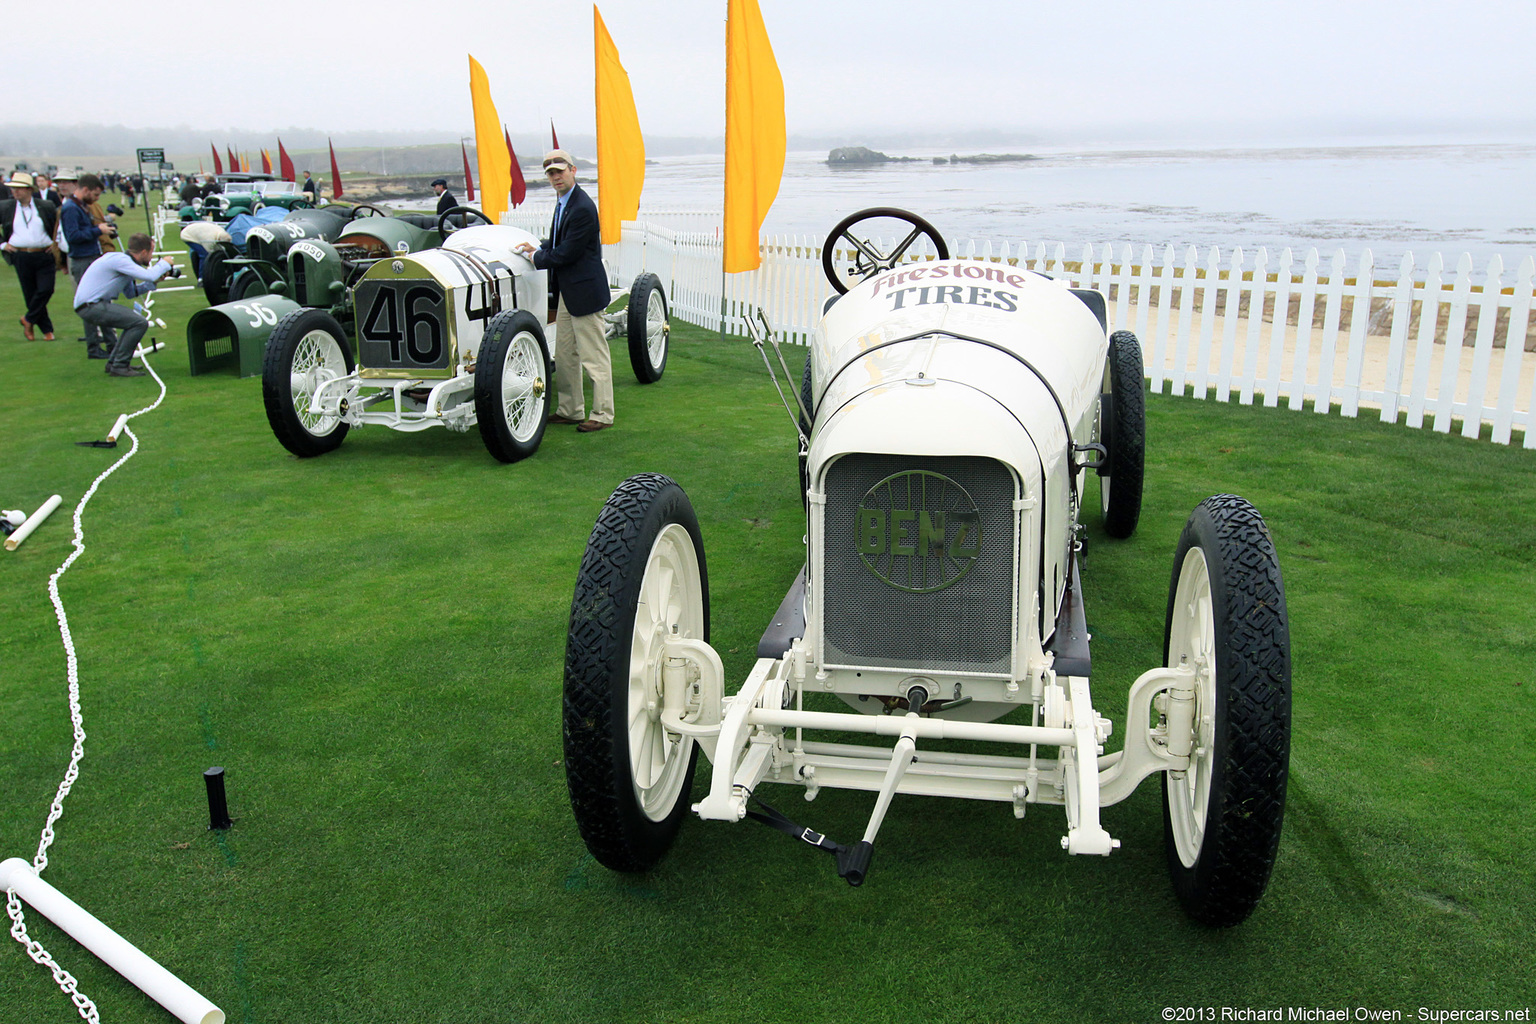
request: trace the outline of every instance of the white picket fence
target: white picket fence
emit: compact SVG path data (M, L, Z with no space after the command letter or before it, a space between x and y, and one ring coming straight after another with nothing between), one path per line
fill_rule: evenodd
M1464 253L1451 271L1437 252L1422 266L1408 253L1392 278L1380 279L1368 249L1349 267L1342 248L1325 261L1314 248L1298 258L1291 250L1255 252L1164 248L1084 244L1071 261L1064 243L1013 246L968 240L950 243L952 255L1016 264L1107 295L1113 328L1134 330L1142 344L1151 390L1271 407L1304 408L1356 417L1362 408L1375 408L1382 420L1449 433L1458 419L1462 436L1477 439L1486 427L1493 442L1509 445L1515 430L1523 431L1524 448L1536 448L1530 410L1536 406L1536 336L1531 319L1536 260L1527 256L1511 276L1496 255L1478 275ZM814 332L824 302L833 292L822 271L820 239L773 236L762 243L762 266L752 273L723 275L718 212L679 211L625 224L622 242L604 249L612 283L623 287L644 269L663 280L673 317L710 329L743 335L745 318L760 307L783 341L804 344ZM518 210L502 220L545 235L552 208ZM933 258L918 249L912 259Z

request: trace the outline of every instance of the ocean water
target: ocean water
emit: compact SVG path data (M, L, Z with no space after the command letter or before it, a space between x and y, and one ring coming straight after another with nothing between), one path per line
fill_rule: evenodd
M807 235L819 241L845 214L880 204L901 207L923 215L948 238L1029 244L1065 242L1073 258L1085 242L1154 247L1198 245L1244 250L1318 247L1325 259L1344 248L1352 270L1363 250L1371 250L1376 268L1395 273L1405 253L1411 251L1420 270L1435 250L1452 266L1463 251L1471 254L1480 275L1494 253L1502 257L1508 282L1522 259L1536 254L1536 144L1489 143L1258 148L1034 151L1041 159L1005 164L933 164L933 151L890 152L921 160L863 168L829 168L825 152L790 152L777 198L763 227L766 234ZM723 200L723 157L716 155L662 158L648 166L640 212L721 207Z

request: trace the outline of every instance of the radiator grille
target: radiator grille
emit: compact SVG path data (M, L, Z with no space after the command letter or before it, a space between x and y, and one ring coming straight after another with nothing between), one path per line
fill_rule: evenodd
M995 460L973 457L925 457L855 454L838 459L827 471L823 541L823 625L828 664L1007 673L1010 667L1013 590L1015 482L1008 468Z

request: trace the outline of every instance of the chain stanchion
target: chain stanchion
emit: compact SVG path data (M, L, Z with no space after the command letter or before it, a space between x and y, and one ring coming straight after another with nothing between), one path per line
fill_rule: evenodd
M69 708L74 740L70 761L49 809L32 866L39 877L48 864L48 851L55 839L54 826L63 813L63 804L78 777L86 738L81 709L77 654L58 586L59 581L85 550L82 517L86 506L102 483L137 453L139 445L137 435L126 423L123 428L132 442L130 449L95 479L75 508L73 515L73 551L49 578L48 588L66 655ZM6 910L11 921L10 936L23 946L31 959L49 969L55 982L71 1000L82 1017L93 1024L99 1024L99 1014L92 1000L78 990L76 979L59 965L42 945L28 935L21 903L15 891L7 888ZM156 409L166 397L166 385L146 359L143 364L159 386L159 395L153 403L127 416L128 422Z

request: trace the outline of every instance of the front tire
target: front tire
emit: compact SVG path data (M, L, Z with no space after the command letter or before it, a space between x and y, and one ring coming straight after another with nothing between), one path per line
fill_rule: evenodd
M660 380L664 372L668 354L670 327L666 297L658 277L651 273L641 273L633 283L628 304L627 334L631 364L638 381L643 384L655 383Z
M653 867L671 846L688 808L698 748L692 738L665 731L661 724L663 639L674 630L684 638L708 639L708 583L698 521L683 490L666 475L642 474L627 480L612 493L594 525L581 565L571 609L564 678L563 729L568 792L580 833L594 859L613 870L636 873Z
M1278 561L1265 521L1247 500L1231 495L1216 495L1201 503L1192 513L1179 540L1170 587L1165 638L1165 665L1187 664L1195 669L1195 735L1189 770L1163 775L1165 847L1175 893L1187 913L1202 924L1223 927L1238 924L1249 916L1263 894L1275 862L1282 826L1290 744L1291 670L1287 607Z
M1107 358L1108 388L1102 397L1101 415L1103 438L1108 454L1099 472L1101 504L1104 530L1112 537L1123 539L1133 534L1139 522L1143 490L1145 449L1145 408L1143 360L1139 341L1130 331L1118 331L1111 335Z
M546 427L550 360L543 332L534 315L523 310L498 313L488 324L476 361L474 392L477 421L483 441L493 457L510 464L532 455L539 447Z
M310 413L310 399L323 382L352 374L355 366L342 328L334 318L322 310L309 308L293 311L278 321L268 340L263 363L263 399L269 422L277 439L290 452L302 458L324 454L340 446L350 427L340 417Z

